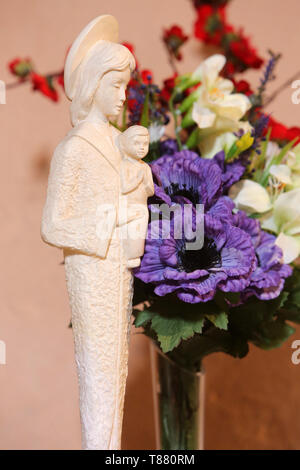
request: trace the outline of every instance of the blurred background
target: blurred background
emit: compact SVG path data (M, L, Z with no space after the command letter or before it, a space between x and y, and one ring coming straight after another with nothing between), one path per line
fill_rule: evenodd
M5 341L7 349L7 365L0 365L0 449L80 449L80 428L77 381L74 359L72 332L68 327L70 316L61 252L44 244L40 238L40 220L46 192L49 163L54 149L70 128L69 103L62 93L59 103L52 102L26 84L7 91L6 104L0 106L1 163L0 180L1 242L0 299L0 340ZM11 0L7 3L2 0L0 19L0 79L8 84L16 81L7 68L7 63L16 57L30 57L41 74L62 69L67 48L83 27L96 16L106 13L116 15L120 25L120 40L135 44L137 57L142 67L153 71L156 84L172 75L161 40L162 29L179 23L187 33L191 33L195 14L189 0L54 0ZM205 449L300 449L300 366L291 364L292 341L300 338L300 327L297 332L281 349L267 352L251 347L249 355L243 361L220 354L211 355L205 362L207 384L206 391ZM264 58L269 48L284 55L277 68L277 79L269 87L270 92L300 69L299 0L279 0L233 0L228 9L229 21L236 26L242 26ZM129 373L127 386L123 432L123 449L154 449L155 444L148 340L133 330L130 348ZM291 104L292 88L287 88L267 110L277 119L290 126L300 126L300 105ZM200 43L191 39L183 49L184 59L179 65L180 73L192 72L205 56ZM251 71L243 75L255 88L259 83L260 72Z

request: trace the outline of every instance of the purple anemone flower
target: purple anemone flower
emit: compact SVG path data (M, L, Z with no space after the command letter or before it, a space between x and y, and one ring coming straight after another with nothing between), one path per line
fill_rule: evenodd
M207 160L200 157L197 153L188 150L184 150L170 155L165 155L151 163L151 168L154 180L155 196L150 201L150 203L165 203L169 205L181 203L203 204L205 212L218 217L228 222L231 216L234 205L228 197L222 197L222 171L219 165L212 160Z
M250 283L242 296L242 300L246 300L249 296L254 295L262 300L269 300L277 297L281 292L284 286L285 278L289 277L292 273L292 268L288 265L282 263L283 254L281 249L275 243L276 237L260 229L260 224L257 220L249 218L243 211L239 211L234 217L234 225L238 227L250 235L256 255L257 261L256 269L252 273L250 277Z
M244 173L246 168L247 161L244 161L244 158L242 157L236 159L230 163L225 163L225 155L224 151L220 151L213 157L212 161L217 164L220 168L222 173L222 178L223 192L226 193L231 186L236 182L240 180Z
M160 296L175 292L180 300L191 303L205 302L213 299L217 289L227 292L242 292L249 284L249 275L256 266L255 252L250 236L239 228L223 222L209 215L204 215L204 239L201 249L188 249L187 245L189 241L183 233L180 239L174 236L174 218L170 221L165 219L151 221L148 227L148 234L145 246L145 252L140 265L134 272L135 276L146 283L151 283L155 285L154 292ZM180 206L182 215L185 207Z
M177 142L175 139L171 139L171 138L160 142L160 151L161 155L172 155L177 152L179 151Z

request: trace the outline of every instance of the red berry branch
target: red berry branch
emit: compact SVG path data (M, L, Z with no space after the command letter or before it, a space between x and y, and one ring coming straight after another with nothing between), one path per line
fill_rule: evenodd
M252 45L249 39L244 34L243 30L234 28L227 20L226 11L226 7L229 1L205 1L194 0L193 2L197 13L197 17L194 26L194 33L195 37L206 44L217 46L227 59L226 65L223 74L228 77L232 77L235 73L239 73L251 68L258 69L261 67L264 61L257 53L256 49Z
M56 88L56 84L58 84L64 88L63 74L63 70L59 72L49 73L45 75L41 75L35 71L32 61L28 58L24 59L17 58L9 62L8 66L10 71L14 76L18 77L18 81L10 84L7 84L6 88L10 89L28 82L32 84L32 90L41 92L45 96L52 100L52 101L57 102L59 98L58 92Z

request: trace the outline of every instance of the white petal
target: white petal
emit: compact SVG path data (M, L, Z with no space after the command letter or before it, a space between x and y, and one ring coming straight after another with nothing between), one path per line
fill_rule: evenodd
M271 142L268 142L266 152L266 165L272 160L274 156L278 155L280 151L280 148L277 143L273 142L269 141Z
M193 104L192 116L193 120L197 123L200 129L203 128L207 128L212 127L215 121L216 115L211 111L208 108L201 106L201 103L197 102Z
M165 131L165 126L157 124L158 123L155 123L151 124L149 128L148 128L150 140L150 143L159 141L163 136Z
M218 109L218 113L223 116L236 120L240 120L244 115L251 107L251 103L249 99L245 95L241 94L232 94L224 96L223 100L220 100L217 104Z
M233 82L227 79L223 79L222 77L218 77L218 78L216 81L216 86L219 90L225 94L229 94L233 91L234 87L234 86Z
M231 132L226 132L219 135L216 134L209 136L204 137L200 142L199 145L201 156L208 159L213 158L215 154L222 150L228 151L229 149L238 138Z
M300 188L299 188L283 193L281 193L274 203L274 215L275 221L279 228L287 234L293 235L300 233Z
M249 180L242 180L230 187L229 195L235 203L238 209L244 210L248 213L263 213L268 211L272 207L269 195L265 188L259 184L253 181Z
M271 166L269 171L270 175L274 177L281 183L286 184L290 184L292 183L291 176L291 172L290 168L286 165L281 164L279 165L273 165Z
M205 80L209 82L210 85L215 82L220 72L226 63L226 57L220 54L216 54L211 56L199 65L192 75L193 79Z
M260 218L262 228L269 231L276 233L278 233L278 227L274 220L273 211L272 212L265 216L262 216L261 220Z
M283 262L288 264L295 260L299 255L300 253L300 248L299 244L296 239L290 236L288 236L282 233L280 233L276 240L276 244L282 249L283 253Z

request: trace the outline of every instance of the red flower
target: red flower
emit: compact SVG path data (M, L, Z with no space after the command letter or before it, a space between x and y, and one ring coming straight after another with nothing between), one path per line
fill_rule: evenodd
M226 11L225 13L226 2L210 0L212 1L196 1L195 6L199 5L197 8L197 19L194 26L194 35L205 43L220 47L227 59L227 63L223 71L223 76L232 77L233 73L242 72L249 68L260 68L264 61L258 55L256 51L252 46L247 38L243 35L242 31L236 31L232 25L226 23Z
M248 39L242 36L239 39L231 41L229 46L231 54L234 56L242 63L247 67L244 68L252 68L256 69L260 68L264 61L258 56L256 51L250 44Z
M178 74L174 74L173 77L171 77L163 81L163 88L161 89L160 96L161 100L165 102L168 102L170 99L175 86L175 82L177 75Z
M17 58L8 63L8 67L11 73L17 76L21 79L23 79L27 77L30 72L31 72L33 67L31 62L29 58L23 59Z
M300 128L298 127L292 127L287 129L287 140L289 140L290 141L296 139L294 138L298 138L298 141L297 139L296 144L299 143L300 137Z
M282 141L291 141L297 138L295 145L300 142L300 128L298 127L292 127L288 128L283 124L271 117L269 119L268 128L265 132L266 133L268 129L271 129L270 139Z
M197 10L198 17L194 26L194 33L197 38L203 41L208 44L221 45L222 40L225 30L225 10L224 6L219 7L215 8L209 5L202 5Z
M184 43L188 40L188 36L184 33L181 27L177 25L174 25L168 29L164 29L163 39L170 53L174 55L177 60L181 60L182 59L182 55L180 51L180 49Z
M58 101L58 94L54 87L53 86L52 79L50 78L45 77L33 72L31 75L31 79L33 87L33 90L37 90L39 91L47 97L56 102Z
M235 65L231 60L227 60L227 61L222 71L222 75L225 77L231 78L232 81L232 77L237 70Z
M246 94L244 95L249 96L253 94L253 92L251 88L249 83L245 80L243 80L235 81L233 78L232 81L234 84L236 92L239 93Z
M153 81L153 74L150 70L146 69L142 70L140 75L141 75L142 82L147 85L147 84L151 84Z
M128 48L130 52L131 52L135 59L136 64L136 68L138 68L138 62L135 55L135 48L131 43L127 42L123 42L122 45Z
M62 87L64 90L64 72L63 70L59 76L58 75L57 81Z

